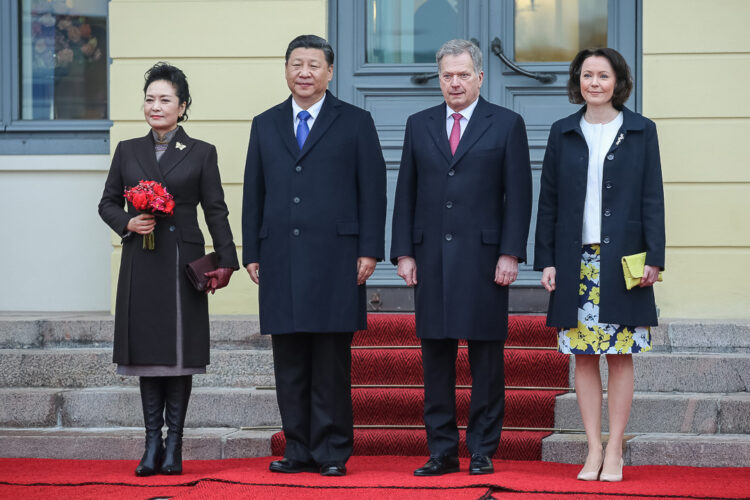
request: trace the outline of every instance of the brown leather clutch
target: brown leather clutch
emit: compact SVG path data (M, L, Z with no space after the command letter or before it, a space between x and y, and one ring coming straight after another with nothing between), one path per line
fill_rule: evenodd
M205 275L205 273L216 270L218 267L218 257L216 252L212 252L187 264L185 269L189 280L196 289L201 292L207 291L206 290L209 279Z

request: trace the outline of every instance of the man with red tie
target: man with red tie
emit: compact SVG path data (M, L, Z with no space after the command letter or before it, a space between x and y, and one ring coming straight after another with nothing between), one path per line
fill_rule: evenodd
M518 275L518 263L525 261L532 202L531 175L525 121L517 113L488 102L479 95L483 79L481 51L467 40L450 40L436 52L441 90L446 102L408 117L394 206L391 258L407 285L415 288L416 326L421 342L425 389L424 418L431 459L413 473L419 477L459 472L458 452L459 442L455 405L456 359L459 339L467 339L472 378L472 395L465 442L471 455L469 474L494 473L491 458L499 446L504 410L503 344L507 335L508 288Z

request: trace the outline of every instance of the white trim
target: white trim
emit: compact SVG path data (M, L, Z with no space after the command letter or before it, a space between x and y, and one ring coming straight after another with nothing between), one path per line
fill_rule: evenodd
M39 171L92 171L105 172L109 170L110 163L110 159L109 155L14 155L8 156L0 155L0 171L14 171L18 172Z

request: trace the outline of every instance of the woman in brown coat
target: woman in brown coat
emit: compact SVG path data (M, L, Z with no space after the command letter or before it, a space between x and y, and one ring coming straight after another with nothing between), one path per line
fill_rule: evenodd
M183 427L194 374L204 373L209 360L209 325L207 295L192 287L184 271L186 264L204 255L205 242L198 224L196 207L200 202L218 259L219 269L206 275L210 278L207 291L212 292L227 285L233 271L239 268L218 168L216 148L209 144L189 137L177 123L186 120L191 100L185 74L178 68L159 62L146 73L144 89L144 116L151 128L146 136L121 142L117 145L99 208L100 217L122 238L122 252L115 313L114 356L118 374L139 376L146 434L145 452L135 475L178 474L182 472L181 448ZM141 179L160 182L174 198L175 206L173 216L159 217L137 212L131 203L125 203L124 190L138 184ZM152 232L155 244L153 251L143 247L141 239ZM162 427L166 419L168 429L166 441L162 441Z

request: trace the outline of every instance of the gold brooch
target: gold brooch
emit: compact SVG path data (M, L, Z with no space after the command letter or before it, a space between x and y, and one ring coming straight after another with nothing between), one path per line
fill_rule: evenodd
M176 148L180 150L181 152L186 146L187 145L180 143L179 141L177 142L176 143Z

